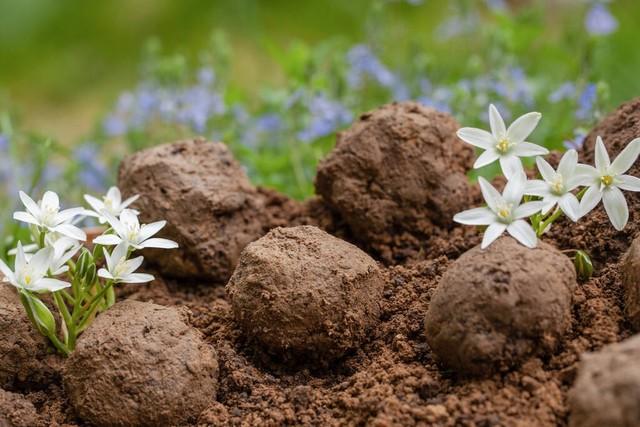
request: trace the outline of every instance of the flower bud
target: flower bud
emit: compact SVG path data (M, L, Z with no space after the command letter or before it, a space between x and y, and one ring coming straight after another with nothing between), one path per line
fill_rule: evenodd
M586 280L590 278L593 272L593 265L589 256L585 251L577 250L574 259L574 264L578 277L582 280Z
M92 261L92 257L90 252L85 248L83 248L81 253L76 264L76 276L83 277L86 273L87 269L89 265Z
M20 299L27 312L28 316L42 334L46 336L54 336L56 333L56 324L54 316L49 309L41 300L26 292L20 292Z
M85 283L89 286L95 282L97 273L96 270L96 265L92 262L88 267L86 273L84 277L85 279Z

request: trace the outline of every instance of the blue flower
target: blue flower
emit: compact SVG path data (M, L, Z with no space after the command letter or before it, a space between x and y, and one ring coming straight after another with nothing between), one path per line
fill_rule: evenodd
M506 0L485 0L485 3L489 8L490 9L495 12L499 12L507 10L507 5L505 1Z
M303 130L298 133L298 138L304 142L309 142L332 133L340 127L349 123L352 121L353 115L344 105L337 101L330 100L324 94L320 94L313 97L309 103L308 109L311 119L309 123Z
M264 132L276 132L281 130L283 126L282 119L277 114L273 113L269 113L258 117L256 120L255 125L258 130Z
M580 96L578 100L578 109L575 113L575 117L580 120L589 120L593 118L595 103L597 99L597 88L595 84L591 83L586 85Z
M103 129L107 136L112 137L117 137L126 134L128 129L128 126L124 118L120 116L115 114L111 114L104 120L103 125Z
M215 77L216 77L215 73L213 69L209 67L202 67L198 72L198 80L199 84L206 86L208 86L212 85L215 81Z
M368 46L362 45L356 45L350 49L347 55L347 60L350 64L350 68L347 77L349 84L355 87L362 87L364 77L368 77L373 79L379 84L384 87L391 88L395 83L396 79L393 73L381 63L379 59L375 56Z
M601 3L595 3L588 12L585 18L584 24L587 31L593 35L607 35L616 31L618 26L618 21L611 13L606 5Z
M78 163L80 167L79 176L83 183L89 188L96 191L100 191L105 189L107 185L108 175L108 171L100 156L98 146L92 142L86 142L76 147L74 151L74 158Z
M7 135L1 134L0 135L0 152L7 152L9 147L9 138Z
M570 140L566 140L562 143L566 149L571 149L580 150L583 146L586 135L585 131L580 130L576 130L574 133L574 138Z
M573 99L576 95L576 87L573 82L567 81L562 84L548 96L549 102L553 103L557 103L563 100L569 99Z

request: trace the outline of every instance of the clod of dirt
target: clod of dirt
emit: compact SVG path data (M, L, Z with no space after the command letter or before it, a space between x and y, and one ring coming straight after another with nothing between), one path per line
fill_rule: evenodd
M640 236L634 240L623 258L621 265L621 273L624 290L624 306L625 314L636 331L640 330Z
M586 250L595 262L598 269L602 267L607 261L615 260L627 250L633 238L640 230L640 193L624 191L629 210L629 220L624 230L618 231L612 226L602 204L595 209L575 224L562 221L552 228L550 235L557 240L559 246L569 248ZM597 136L601 136L612 161L632 139L640 137L640 97L623 104L605 118L587 135L580 157L580 162L593 165L595 156L594 148ZM626 173L635 176L640 176L640 160L636 162Z
M323 197L327 204L341 214L353 233L388 262L395 256L388 247L403 244L397 240L415 240L431 236L435 228L452 226L452 216L471 205L470 185L465 174L472 164L473 150L457 138L458 123L449 115L413 102L401 102L387 105L365 114L349 129L339 134L336 147L319 165L315 184L317 193Z
M37 412L32 403L19 394L13 393L0 389L0 427L35 427L43 426L47 425Z
M38 387L42 387L51 382L52 377L56 375L57 357L46 339L31 324L19 299L17 292L10 286L1 282L4 278L0 275L0 387L12 390L24 385Z
M569 259L551 246L540 242L536 249L528 249L509 237L502 237L484 250L477 247L469 251L455 261L443 276L433 296L426 316L425 329L427 341L442 363L460 373L483 375L512 368L529 355L545 355L553 351L571 323L571 300L576 281L575 269Z
M167 219L167 226L162 232L163 236L177 241L180 245L180 250L163 251L157 250L149 252L148 257L163 274L178 277L198 276L219 281L226 281L231 274L241 251L247 244L263 235L262 200L242 169L224 144L197 139L167 144L142 151L124 159L119 170L119 186L127 195L140 194L140 199L135 206L141 211L141 220L148 222Z
M215 401L218 384L218 365L216 352L206 344L198 331L185 323L181 312L173 308L129 300L117 304L109 310L99 315L91 327L81 337L76 348L67 361L62 375L69 399L79 417L93 425L102 426L156 425L181 425L195 421L201 412Z
M569 393L569 403L571 411L569 425L573 427L620 427L637 426L640 419L640 366L640 335L636 335L622 342L609 345L597 352L583 354L575 384Z
M274 229L262 238L248 245L242 253L238 266L226 288L238 323L247 336L265 346L270 352L287 359L297 356L325 361L337 358L364 341L369 331L378 322L380 309L379 305L384 284L378 267L373 259L356 247L312 226L295 227Z

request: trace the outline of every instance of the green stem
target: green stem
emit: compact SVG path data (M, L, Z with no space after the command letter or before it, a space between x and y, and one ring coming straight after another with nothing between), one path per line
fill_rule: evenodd
M541 223L538 229L536 234L538 238L543 234L547 227L557 219L563 214L562 210L560 208L556 208L556 209L553 214Z
M75 328L72 319L71 315L60 292L54 292L53 295L55 303L63 319L67 332L66 345L71 349L73 349L75 344Z
M39 246L40 248L44 248L45 246L45 242L46 232L43 230L41 230L39 234Z
M77 330L78 334L88 327L88 322L89 322L102 299L108 290L108 289L112 288L113 284L112 282L108 282L93 298L89 304L88 310L84 312L82 318L78 324Z

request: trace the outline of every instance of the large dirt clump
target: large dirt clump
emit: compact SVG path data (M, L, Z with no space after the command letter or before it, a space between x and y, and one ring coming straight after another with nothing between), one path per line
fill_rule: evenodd
M386 105L363 115L352 127L338 135L336 147L319 165L315 184L316 190L330 207L338 212L358 239L387 261L403 257L403 251L393 251L396 246L420 246L420 241L431 236L438 229L451 227L453 214L470 207L471 187L465 174L472 165L473 149L457 138L458 123L449 115L413 102L403 102Z
M46 423L40 416L32 403L19 394L9 392L0 388L0 427L45 427Z
M502 237L484 250L477 246L455 261L443 276L431 301L425 323L425 332L428 343L443 364L459 373L485 375L493 372L506 370L520 363L526 356L537 355L544 356L553 351L571 324L571 302L576 280L575 271L569 259L551 246L542 243L535 249L528 249L509 237Z
M339 357L365 340L367 334L378 321L380 300L382 293L383 283L380 271L374 260L355 246L332 236L314 226L301 226L275 229L262 238L248 245L243 252L238 266L227 286L227 291L238 323L246 334L275 354L284 358L306 357L318 360L329 360Z
M640 331L640 235L634 239L623 259L621 264L622 280L624 291L624 308L625 314L636 331Z
M626 251L635 235L640 231L640 194L629 191L624 191L629 210L629 220L623 231L617 231L612 225L606 213L602 203L592 211L576 223L570 223L566 219L557 223L551 230L550 236L557 240L559 246L565 248L586 250L592 257L598 269L608 260L614 260ZM583 148L580 154L580 161L587 164L594 165L595 154L594 149L597 136L602 137L610 158L613 161L629 142L636 138L640 137L640 98L636 98L623 104L607 116L592 129L586 137ZM636 162L626 173L640 178L640 160Z
M2 281L4 277L0 274L0 387L11 390L24 386L45 387L57 373L59 359L48 340L39 333L30 322L21 303L15 289Z
M247 244L263 235L264 209L263 200L227 147L222 143L196 139L163 145L141 151L124 159L120 167L118 184L127 195L137 194L141 196L135 205L141 212L140 218L145 223L165 219L168 225L162 232L163 236L178 241L181 249L168 251L151 251L148 257L163 274L179 277L197 276L218 281L226 281L231 274L241 251Z
M200 332L186 324L180 311L174 308L133 301L124 301L98 316L90 328L81 336L76 349L67 360L64 370L64 383L70 401L79 417L87 422L97 426L162 425L181 425L195 421L201 412L215 400L218 384L218 365L216 352L203 341Z
M612 344L597 352L584 354L578 370L577 380L569 394L569 400L571 411L569 426L574 427L630 427L637 426L640 421L640 357L640 335L636 335L620 343Z

